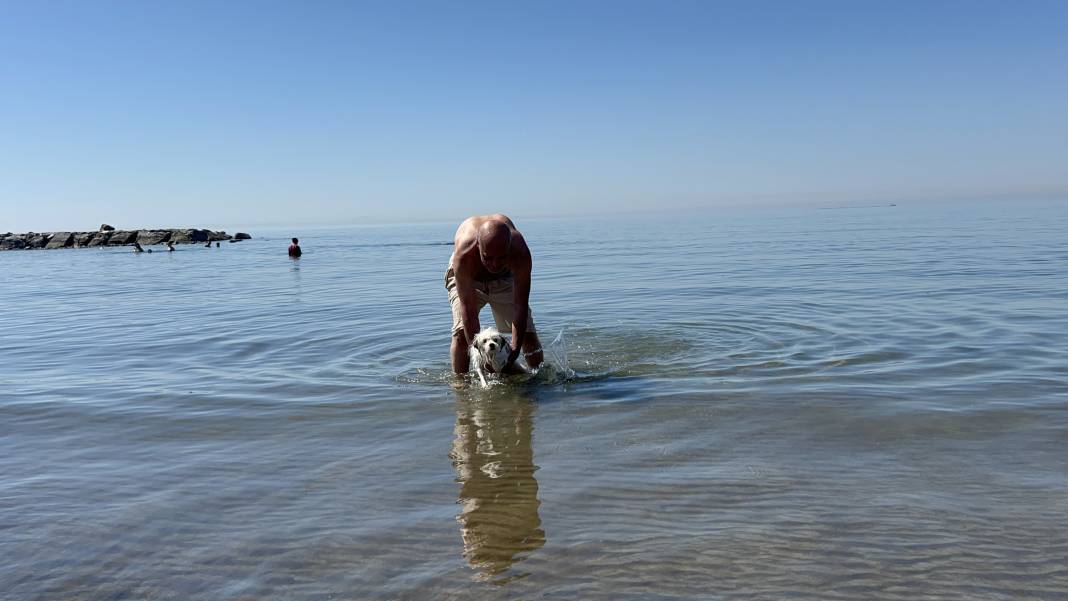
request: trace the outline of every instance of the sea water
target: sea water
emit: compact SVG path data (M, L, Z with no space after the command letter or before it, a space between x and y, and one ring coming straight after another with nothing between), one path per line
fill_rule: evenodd
M686 214L516 220L535 256L531 308L549 360L540 373L483 389L448 369L450 312L443 280L456 223L257 231L251 241L136 255L127 248L0 252L0 599L641 599L1053 599L1068 590L1068 204L1022 201L835 208L725 210ZM290 236L300 236L304 257L286 257Z

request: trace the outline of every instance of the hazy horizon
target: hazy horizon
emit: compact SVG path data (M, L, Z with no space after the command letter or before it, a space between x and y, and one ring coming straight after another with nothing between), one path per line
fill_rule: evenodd
M557 219L639 217L645 215L697 215L718 211L730 214L785 210L812 210L863 209L887 207L893 205L905 210L916 207L941 204L976 205L987 205L1007 203L1025 204L1029 206L1053 203L1068 203L1068 194L1058 195L990 196L982 197L908 200L896 199L887 200L879 199L839 203L786 203L730 204L711 206L672 207L660 209L644 208L550 214L525 212L509 214L520 225L525 222ZM98 223L69 225L64 227L42 227L17 229L0 226L0 234L7 233L78 231L96 231L101 224L108 224L119 230L202 228L226 231L231 234L248 229L252 234L268 232L289 232L285 235L300 235L301 231L415 224L458 224L471 214L452 215L421 218L403 218L372 220L366 219L338 220L331 222L299 221L275 222L246 220L230 222L213 222L209 221L170 223L134 223L118 220L98 220Z
M457 221L470 214L502 212L521 218L731 207L914 203L951 199L1068 198L1068 47L1068 5L1052 2L849 3L547 2L526 4L464 3L281 3L5 4L0 21L0 49L9 59L0 70L0 130L0 231L94 230L102 221L120 227L308 226L337 224Z

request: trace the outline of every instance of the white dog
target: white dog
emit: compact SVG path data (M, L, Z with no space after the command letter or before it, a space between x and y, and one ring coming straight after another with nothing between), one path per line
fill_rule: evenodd
M500 374L507 362L511 347L506 337L493 327L487 327L480 331L475 337L469 350L469 355L475 370L483 386L488 386L485 374L486 372ZM530 373L529 369L522 362L520 357L512 366L513 373Z

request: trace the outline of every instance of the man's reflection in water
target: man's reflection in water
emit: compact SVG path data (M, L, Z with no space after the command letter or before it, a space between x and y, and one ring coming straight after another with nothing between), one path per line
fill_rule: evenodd
M457 419L451 457L461 485L458 502L461 507L459 517L465 559L486 578L492 578L506 570L528 553L544 546L545 538L538 513L540 503L537 498L538 486L534 473L532 442L532 402L513 391L457 390Z

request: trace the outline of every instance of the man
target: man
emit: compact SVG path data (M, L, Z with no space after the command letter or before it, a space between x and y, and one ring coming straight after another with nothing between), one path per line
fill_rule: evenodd
M457 375L469 372L469 349L474 337L480 331L479 312L486 304L490 304L497 327L501 332L512 331L511 349L505 371L517 360L521 348L530 367L536 368L544 358L528 303L531 283L532 258L524 238L507 216L500 214L470 217L461 224L456 232L454 249L445 277L453 318L451 350L452 368Z
M292 244L288 248L288 256L296 258L302 256L302 251L299 245L298 238L291 238Z

